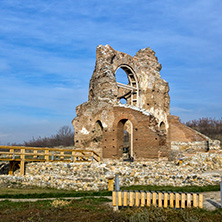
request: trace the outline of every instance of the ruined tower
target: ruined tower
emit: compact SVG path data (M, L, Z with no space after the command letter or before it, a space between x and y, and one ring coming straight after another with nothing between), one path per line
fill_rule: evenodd
M146 159L167 157L172 150L177 152L181 151L190 152L194 150L207 151L210 147L215 145L209 138L190 128L180 123L179 117L170 115L169 106L169 87L167 82L161 78L160 73L161 67L153 50L149 48L141 49L133 57L125 53L117 51L112 48L108 45L103 46L99 45L97 48L96 63L89 87L89 96L88 101L76 107L76 116L73 121L73 125L75 130L75 147L85 149L94 149L102 158L129 159L139 160ZM122 70L125 74L127 78L127 82L123 83L117 81L117 74L118 70Z
M73 121L75 132L75 145L80 148L92 148L100 154L104 158L122 158L125 152L125 158L130 157L136 159L164 157L168 155L168 149L167 138L169 107L168 83L162 79L159 73L161 66L158 61L153 50L147 48L139 50L134 57L124 53L114 50L108 45L104 46L100 45L97 48L96 66L90 81L89 92L89 98L87 102L80 105L76 108L76 116ZM116 81L116 73L118 69L122 69L128 77L128 83L124 84Z

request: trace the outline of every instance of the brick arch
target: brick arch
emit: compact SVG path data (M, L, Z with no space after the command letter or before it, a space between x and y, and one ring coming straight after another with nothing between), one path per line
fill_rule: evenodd
M137 122L135 118L132 114L123 113L120 117L115 119L113 125L114 127L118 127L118 124L121 120L126 119L130 121L130 123L131 121L133 125L136 125Z

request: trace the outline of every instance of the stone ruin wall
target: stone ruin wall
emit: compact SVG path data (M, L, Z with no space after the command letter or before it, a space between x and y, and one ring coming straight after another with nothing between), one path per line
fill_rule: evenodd
M179 117L170 116L169 105L170 101L169 94L169 87L167 82L161 78L160 74L161 66L158 61L154 51L149 48L141 49L133 57L125 53L114 50L108 45L104 46L100 45L97 48L96 63L89 87L89 96L88 101L76 107L76 116L73 121L73 125L75 130L75 146L79 148L90 149L94 149L101 157L119 159L122 157L122 146L123 130L127 128L131 137L130 146L134 145L130 155L137 159L168 157L171 146L175 150L176 145L179 150L186 143L188 154L193 148L193 144L200 144L197 150L203 151L207 151L206 144L209 144L209 138L185 126L179 122ZM127 74L129 81L129 86L135 88L131 91L130 98L126 104L120 104L120 97L130 91L128 88L120 87L116 80L116 73L119 68L123 69ZM129 129L131 124L133 129Z
M29 162L26 166L26 175L22 177L20 175L20 170L15 171L14 176L8 175L8 168L3 171L3 167L5 168L10 164L2 162L0 168L0 187L22 187L31 186L46 187L79 191L86 190L108 190L108 178L118 174L120 179L120 186L145 185L168 186L203 186L219 184L221 180L222 158L222 152L214 153L207 153L199 153L185 158L181 166L180 166L172 161L164 161L154 160L138 162L125 162L117 160L105 160L101 162L77 162L73 163L57 162Z
M133 57L127 54L114 50L108 45L104 46L100 45L97 48L96 66L90 81L89 92L89 98L87 102L82 104L76 108L77 117L72 121L75 129L75 143L78 148L94 148L99 154L105 158L121 158L121 144L118 142L122 136L119 124L121 120L129 120L133 125L133 136L134 156L148 158L158 158L158 156L167 156L168 148L166 141L166 131L168 127L167 117L169 114L169 97L168 92L169 90L168 83L161 78L159 73L161 66L158 62L154 52L150 48L142 49ZM128 74L128 78L132 78L132 83L138 89L137 93L139 94L136 102L128 101L125 105L119 103L119 96L125 93L123 88L118 87L115 75L118 68L121 68ZM164 122L164 127L159 128Z

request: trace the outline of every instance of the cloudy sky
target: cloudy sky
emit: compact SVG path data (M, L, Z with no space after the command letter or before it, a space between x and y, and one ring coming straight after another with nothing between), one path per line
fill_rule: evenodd
M125 52L133 56L141 48L149 47L153 49L163 67L161 73L162 78L169 82L171 102L171 114L180 116L182 122L202 117L214 117L218 119L222 118L222 74L222 0L216 0L111 0L17 0L0 0L0 144L6 144L10 142L23 142L39 136L49 136L55 133L62 126L67 125L71 127L71 122L75 115L75 106L87 101L89 81L95 65L96 47L100 44L109 44L116 50Z

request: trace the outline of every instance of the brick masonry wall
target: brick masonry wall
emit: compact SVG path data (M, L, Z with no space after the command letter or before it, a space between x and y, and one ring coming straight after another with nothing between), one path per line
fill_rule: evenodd
M129 108L119 107L115 107L112 111L114 113L115 119L111 128L104 130L103 135L103 158L122 158L123 135L123 131L124 121L128 120L132 123L133 127L133 153L134 159L152 158L156 158L160 157L167 156L168 152L168 148L166 142L166 133L158 131L158 126L156 121L154 117L150 115L150 116L145 115L138 111Z

